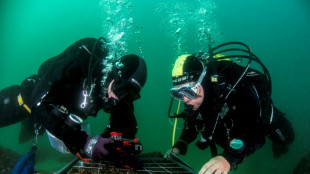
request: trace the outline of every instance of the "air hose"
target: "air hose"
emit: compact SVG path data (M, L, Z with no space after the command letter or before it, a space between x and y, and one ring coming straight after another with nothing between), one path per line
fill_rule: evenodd
M175 137L177 122L178 118L176 117L175 119L173 131L172 138L172 147L174 145L175 141ZM177 111L176 113L178 116L179 113L181 101L181 99L178 103Z

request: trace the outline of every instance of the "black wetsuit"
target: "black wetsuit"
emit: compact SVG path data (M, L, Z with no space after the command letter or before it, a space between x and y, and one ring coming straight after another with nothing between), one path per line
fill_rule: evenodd
M294 133L290 123L286 120L281 112L272 105L271 97L266 88L267 84L263 75L257 71L250 69L231 93L228 98L224 100L230 90L242 73L244 68L230 61L222 61L215 64L220 79L219 86L219 99L215 100L216 93L210 82L205 78L202 84L204 89L205 97L203 102L198 111L193 111L189 108L186 109L187 115L185 124L181 136L174 146L180 149L181 155L186 153L188 144L195 140L200 131L202 140L195 143L199 148L204 149L213 143L220 145L225 150L220 154L229 162L232 167L242 162L245 157L248 156L264 145L265 141L265 135L274 141L280 143L291 143L294 139ZM229 146L232 140L241 140L244 144L241 148L235 149ZM279 138L279 131L284 137ZM274 132L278 129L278 133Z
M96 116L99 110L103 108L105 104L103 100L104 96L103 89L108 86L101 84L102 76L102 67L101 59L107 55L107 51L104 49L103 42L95 44L98 39L90 38L86 38L78 41L73 44L62 53L48 60L42 64L39 70L38 75L34 75L26 79L21 86L15 85L0 91L0 99L4 102L0 104L0 127L6 126L17 122L23 120L28 117L33 123L39 123L52 134L64 142L67 147L72 153L76 153L83 149L88 136L86 132L82 131L80 126L72 127L68 122L68 114L74 114L84 119L90 116ZM110 123L103 136L108 137L110 131L122 132L125 138L134 138L137 131L137 124L134 113L133 101L119 101L111 112ZM92 83L95 84L90 98L87 98L87 103L85 107L81 107L85 99L83 92L90 93L89 77L91 77ZM31 109L31 113L26 110L24 105L20 105L16 99L20 93L25 105ZM92 61L90 61L92 51L93 53ZM89 67L91 67L91 71L88 71Z

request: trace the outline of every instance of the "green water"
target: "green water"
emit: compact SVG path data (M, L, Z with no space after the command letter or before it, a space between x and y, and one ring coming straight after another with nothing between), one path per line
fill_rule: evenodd
M111 24L106 20L109 16L114 20L131 17L133 21L128 28L124 28L128 53L133 53L144 56L148 66L148 80L142 92L140 100L135 102L135 111L139 126L138 136L143 143L145 152L159 151L163 153L171 146L172 127L167 118L167 111L170 99L169 92L171 85L171 70L173 62L180 53L191 53L206 49L205 44L198 41L196 26L202 25L195 20L200 19L207 19L207 24L201 26L210 27L214 42L217 44L228 41L241 41L247 43L255 54L264 62L271 74L273 82L273 98L275 105L287 114L287 118L292 122L296 133L296 139L288 153L279 159L272 158L271 144L268 140L264 147L257 151L243 162L234 173L243 174L259 174L263 173L282 174L291 173L301 158L308 152L310 145L310 139L308 135L310 131L309 103L310 95L309 65L310 61L308 54L310 47L310 3L305 0L236 0L198 1L194 0L172 1L144 1L138 0L126 1L117 15L113 14L119 6L114 1L84 0L0 0L0 89L20 82L31 74L35 74L41 63L47 59L58 54L75 41L84 37L107 37ZM48 173L59 169L72 157L60 154L51 148L45 135L39 138L39 148L37 156L37 170ZM0 128L0 145L10 148L20 154L25 154L29 149L32 143L18 144L18 138L20 124ZM198 170L210 157L209 150L201 151L191 144L188 154L181 159ZM99 134L104 128L108 118L106 114L100 113L97 118L88 119L92 126L92 134ZM207 9L208 13L195 16L192 12L202 8ZM174 17L185 19L174 22L170 21ZM181 28L180 33L176 33L177 28Z

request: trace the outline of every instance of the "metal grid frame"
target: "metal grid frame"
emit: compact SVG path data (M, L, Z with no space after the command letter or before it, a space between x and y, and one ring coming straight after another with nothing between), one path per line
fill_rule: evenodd
M79 161L70 169L76 172L79 171L82 173L114 173L119 173L140 174L189 174L198 173L192 169L191 168L176 161L172 159L156 158L142 158L141 160L143 161L144 165L143 169L139 170L134 170L115 168L112 163L106 161L99 163L91 163L87 162ZM92 172L87 172L90 171Z

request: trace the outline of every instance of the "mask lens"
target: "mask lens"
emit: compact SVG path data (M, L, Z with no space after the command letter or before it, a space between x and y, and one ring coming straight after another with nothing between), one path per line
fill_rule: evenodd
M184 93L182 94L189 98L192 99L194 99L196 96L196 92L191 88L184 88L184 90L183 88L181 92Z
M196 92L192 86L191 85L187 85L179 88L172 88L170 91L170 95L178 100L183 100L184 95L185 96L191 99L194 99L196 96Z
M170 95L174 98L178 100L183 100L183 94L180 94L178 90L172 90L174 89L170 90Z

